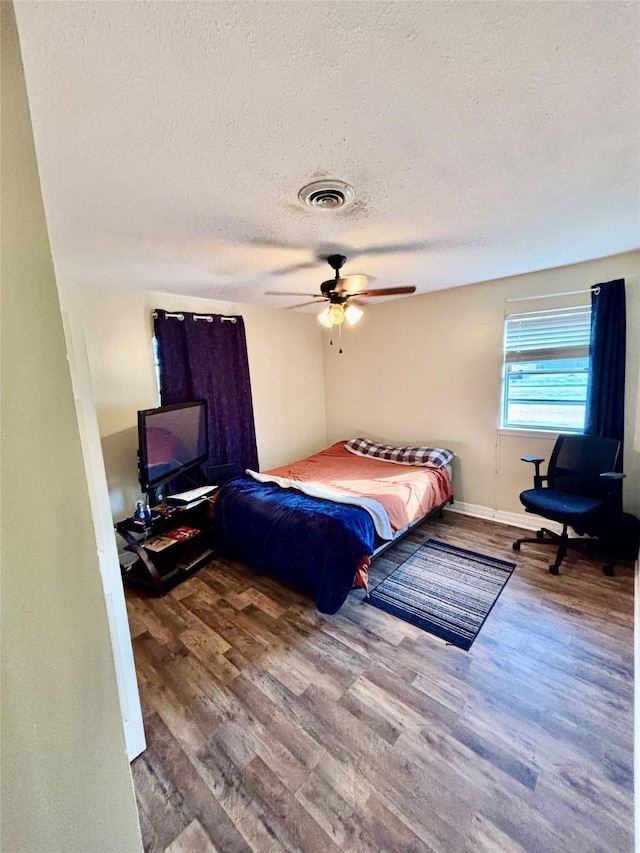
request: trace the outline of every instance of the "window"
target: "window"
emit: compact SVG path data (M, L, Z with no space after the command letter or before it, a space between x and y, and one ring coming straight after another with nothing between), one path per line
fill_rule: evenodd
M157 393L157 407L162 405L160 394L161 381L160 378L160 361L157 336L156 338L155 332L152 337L152 344L154 364Z
M589 369L590 307L575 307L506 316L505 324L502 427L524 429L542 429L581 432L584 427L587 384Z

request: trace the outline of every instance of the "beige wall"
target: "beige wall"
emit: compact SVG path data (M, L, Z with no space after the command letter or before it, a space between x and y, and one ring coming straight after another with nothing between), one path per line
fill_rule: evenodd
M65 311L81 313L84 327L113 514L115 519L130 514L140 494L136 468L137 434L137 410L158 405L157 388L152 352L152 309L242 314L245 321L260 468L264 470L307 455L326 446L326 430L321 332L315 316L164 294L67 287L62 290L61 297Z
M329 442L361 434L389 442L425 442L452 447L458 455L454 465L454 488L458 507L489 518L511 521L514 513L528 524L517 495L531 483L531 468L520 461L522 455L538 454L548 459L555 435L499 431L503 325L505 313L589 302L589 294L509 303L504 300L586 289L594 283L620 277L626 279L628 331L625 471L625 509L640 514L640 458L633 440L637 428L639 374L640 254L636 252L576 265L448 290L369 307L358 325L345 331L343 354L328 346L326 332L321 331L314 316L163 294L78 288L62 290L64 309L82 312L114 517L129 513L139 495L135 469L137 409L157 405L157 390L151 348L152 308L244 314L246 326L260 465L263 470L315 451Z
M576 297L551 298L506 304L506 299L587 289L593 283L620 278L626 279L627 311L627 372L625 472L625 509L640 515L640 456L632 444L636 430L640 333L640 253L635 252L595 261L408 298L368 309L360 323L345 333L343 355L324 348L328 441L362 435L391 443L427 442L452 448L458 455L454 468L454 488L456 499L481 515L509 520L508 513L521 513L518 493L531 485L532 468L519 460L522 455L538 454L548 459L555 436L545 437L499 431L504 314L574 304ZM577 299L588 305L591 296L586 293Z
M85 853L141 850L141 843L131 777L126 755L95 537L58 300L41 197L12 5L1 3L2 44L2 448L2 822L0 847L8 853Z

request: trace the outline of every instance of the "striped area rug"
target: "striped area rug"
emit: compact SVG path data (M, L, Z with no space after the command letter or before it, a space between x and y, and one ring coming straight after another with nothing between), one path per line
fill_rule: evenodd
M364 601L415 625L465 650L469 649L515 567L514 563L503 561L429 539L411 556L373 590Z

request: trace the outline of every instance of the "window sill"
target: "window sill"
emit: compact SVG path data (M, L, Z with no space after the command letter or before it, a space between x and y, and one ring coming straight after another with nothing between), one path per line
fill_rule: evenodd
M514 437L520 437L529 438L536 437L555 441L560 433L558 430L537 429L515 428L503 428L498 428L498 435Z

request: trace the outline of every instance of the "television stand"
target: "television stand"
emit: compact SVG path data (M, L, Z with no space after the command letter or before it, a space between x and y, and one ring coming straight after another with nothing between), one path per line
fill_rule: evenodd
M136 555L136 560L129 566L122 568L122 577L125 584L162 596L172 588L194 574L215 556L215 550L210 530L211 524L210 512L211 502L207 497L195 504L182 507L163 505L153 508L151 521L145 524L132 517L121 520L115 524L115 531L126 541L126 550Z

